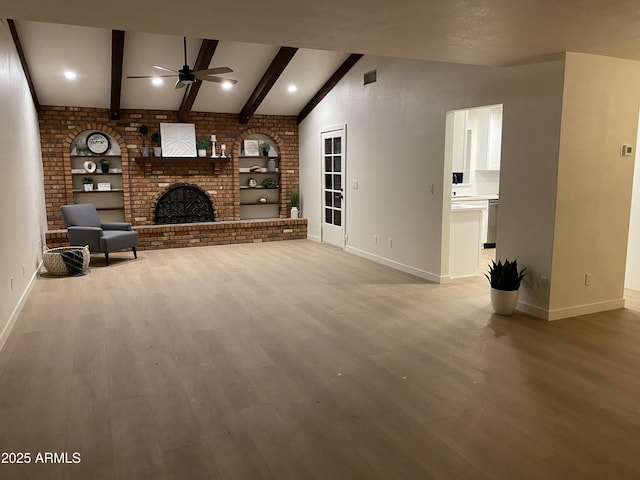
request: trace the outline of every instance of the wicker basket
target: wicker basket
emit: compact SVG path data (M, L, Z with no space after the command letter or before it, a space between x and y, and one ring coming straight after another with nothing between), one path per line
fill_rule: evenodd
M61 255L62 252L82 250L83 256L83 268L82 273L86 273L88 269L90 261L90 253L88 245L83 247L77 246L50 248L45 247L43 251L43 264L49 274L53 275L64 276L68 275L67 267Z

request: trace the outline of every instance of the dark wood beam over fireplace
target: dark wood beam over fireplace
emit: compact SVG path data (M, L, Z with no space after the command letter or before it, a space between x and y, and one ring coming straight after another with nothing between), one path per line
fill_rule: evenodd
M196 80L185 92L179 109L178 116L179 120L183 122L188 121L190 113L195 101L202 83L202 80ZM218 40L203 39L194 67L193 71L208 69L218 44Z
M126 32L118 30L112 30L111 68L111 90L110 113L110 118L113 120L120 120L120 115L121 94L122 86L123 58L124 49L125 33Z
M247 124L257 109L294 56L298 49L291 47L281 47L241 111L239 115L239 124Z

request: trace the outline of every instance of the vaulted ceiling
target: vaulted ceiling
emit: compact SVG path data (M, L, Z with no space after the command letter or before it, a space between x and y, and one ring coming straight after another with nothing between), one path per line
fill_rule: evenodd
M0 17L14 19L42 104L52 104L109 106L111 33L113 29L125 31L123 76L153 74L151 66L155 64L176 70L182 66L182 35L189 37L189 64L194 63L202 38L219 40L210 66L229 66L235 71L228 76L239 81L230 92L221 91L220 85L204 82L193 104L192 110L241 113L281 47L297 47L297 51L262 102L256 106L256 113L287 114L297 115L351 53L486 65L504 65L527 62L566 51L596 54L640 60L639 4L637 0L517 0L395 0L318 0L311 2L296 0L237 0L233 2L214 0L109 0L32 0L26 1L0 0ZM122 79L121 108L179 109L184 97L170 82L157 89L144 80ZM79 75L74 84L63 81L59 73L62 68L76 68ZM290 83L295 83L299 90L293 95L285 90Z
M39 102L43 105L112 108L111 82L113 33L110 29L15 20L15 29L20 42ZM119 106L124 109L179 110L189 92L188 88L175 88L176 78L162 78L163 84L153 86L151 79L126 78L130 76L158 76L169 73L153 68L155 64L173 70L182 69L184 62L183 38L177 36L136 32L123 32L121 88L119 95ZM203 82L192 100L191 111L230 113L240 113L281 49L277 46L229 41L214 42L213 58L203 68L229 66L234 72L219 76L238 81L230 90L223 89L221 83ZM255 105L251 113L279 115L298 115L323 85L348 57L348 53L293 48L281 74L273 77L273 84L261 101ZM187 62L193 70L203 39L189 37L187 41ZM65 71L74 71L78 75L71 81L64 76ZM289 92L290 85L295 85L297 91Z

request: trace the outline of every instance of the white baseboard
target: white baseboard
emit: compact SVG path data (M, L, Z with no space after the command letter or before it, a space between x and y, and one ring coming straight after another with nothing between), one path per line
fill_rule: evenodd
M447 276L442 276L416 268L382 257L370 253L353 247L349 246L345 247L345 251L368 259L373 261L416 276L436 283L445 283L450 278Z
M606 301L549 310L538 307L522 302L518 302L517 309L525 313L531 314L536 317L551 321L556 320L606 311L624 308L625 304L624 298L611 300Z
M42 267L42 260L35 271L21 296L20 300L14 309L2 331L0 334L0 350L3 348L13 328L18 317L21 312L32 289L35 284L35 282Z
M313 241L320 243L321 241L321 237L317 235L307 234L307 239Z

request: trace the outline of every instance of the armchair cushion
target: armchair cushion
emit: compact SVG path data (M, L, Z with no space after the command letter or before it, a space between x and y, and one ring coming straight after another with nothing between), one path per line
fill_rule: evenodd
M93 204L77 204L75 205L66 205L61 207L62 216L67 227L73 226L94 227L101 228L101 223L95 207Z

